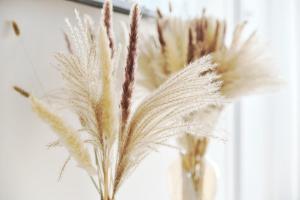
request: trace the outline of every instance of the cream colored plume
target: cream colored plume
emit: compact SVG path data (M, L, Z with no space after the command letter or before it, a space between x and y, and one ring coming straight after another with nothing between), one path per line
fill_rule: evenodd
M192 130L197 129L200 136L216 137L213 135L205 135L208 133L204 131L199 131L204 125L200 123L180 123L180 119L186 114L191 112L196 108L200 109L205 107L208 105L218 105L222 103L222 99L219 94L220 82L217 81L218 77L215 73L206 73L206 75L198 76L202 73L213 69L217 66L213 64L212 65L210 57L204 57L196 61L181 71L175 74L171 77L139 105L132 117L126 133L126 137L129 142L125 142L121 148L129 155L122 164L126 171L128 172L138 164L151 150L156 148L165 143L165 140L172 136Z
M102 80L99 59L99 51L96 45L96 36L91 37L91 22L88 20L82 20L77 11L74 12L76 13L77 25L72 25L67 18L66 22L69 28L68 34L70 39L70 42L74 48L73 54L56 53L55 57L58 63L58 68L65 82L65 86L62 91L60 96L67 104L78 116L83 127L92 137L98 137L97 113L95 113L96 107L99 109L99 101L102 90Z
M165 20L163 19L158 22L158 26L157 28L163 31L161 40L158 39L159 35L155 37L149 37L141 41L144 42L140 44L139 69L141 73L141 77L139 79L139 84L141 84L145 87L151 90L155 89L167 79L171 74L176 72L182 69L186 64L187 59L188 25L185 21L180 18L175 17L171 20L167 19Z
M228 101L271 88L278 85L281 81L278 77L278 71L272 62L272 58L268 54L268 50L257 39L255 33L246 38L244 31L245 23L237 25L231 41L230 45L225 44L226 36L226 22L210 17L206 17L204 12L200 18L185 20L181 20L175 17L164 17L160 12L157 22L157 35L151 36L141 44L141 53L139 57L140 72L141 76L138 82L140 87L146 88L149 92L154 91L160 91L178 71L183 72L188 68L198 62L199 58L210 54L212 64L216 62L216 67L205 69L200 73L194 72L199 79L203 79L208 74L214 74L216 79L220 84L215 93L219 93ZM167 129L162 129L172 134L172 123L163 120L165 111L168 117L180 112L180 108L173 109L168 116L168 107L174 100L185 112L182 118L177 119L177 127L180 122L185 123L190 125L199 123L203 126L197 129L182 129L177 128L176 131L181 131L180 143L184 149L181 157L183 161L183 167L187 175L193 179L193 184L196 188L200 185L204 184L202 179L196 174L201 173L202 169L199 170L199 166L204 158L208 142L207 138L198 136L213 135L219 116L225 105L216 105L209 103L193 107L197 101L202 100L189 98L191 102L187 101L177 102L172 95L166 94L162 94L163 97L153 101L162 103L164 95L171 100L163 108L146 101L143 109L139 108L136 113L141 113L145 110L153 110L150 116L144 119L132 128L133 132L144 131L149 131L151 136L155 136L152 131L159 127L160 122L167 124ZM156 112L160 113L155 126L151 126L152 116L156 121L155 116ZM188 85L188 82L180 81L176 81L176 87L181 88L181 83ZM200 87L187 94L195 94L203 89ZM183 95L185 89L182 88L179 96ZM173 92L172 86L167 92ZM176 89L172 94L176 94ZM199 96L208 96L198 94Z
M64 145L69 152L71 156L75 159L79 166L87 171L91 175L95 173L95 170L92 164L91 159L89 153L84 144L81 140L77 131L76 131L68 125L67 125L65 121L60 117L45 104L41 101L33 96L29 97L32 107L33 111L44 121L52 128L59 138L60 142Z
M247 37L244 33L245 23L237 25L230 45L226 45L225 41L226 37L226 22L210 17L206 17L204 13L201 17L189 20L181 20L175 17L166 17L158 18L157 27L157 35L145 40L141 45L141 53L139 57L140 71L141 76L138 82L140 87L144 87L150 92L156 89L168 79L174 73L186 67L188 63L192 63L203 56L210 54L213 62L218 65L212 70L219 75L218 79L222 82L220 89L221 94L229 100L251 94L277 87L281 81L278 77L278 71L264 45L257 38L255 33ZM207 108L197 109L186 115L183 120L187 122L195 123L200 121L206 124L206 128L209 132L213 131L219 115L224 106L210 106L209 104Z
M225 44L226 23L217 19L203 15L202 17L189 20L181 20L175 17L164 17L158 20L158 26L161 30L157 32L157 36L151 37L141 44L141 52L139 59L141 77L139 81L140 86L144 87L151 91L158 87L173 73L187 66L187 64L207 54L211 54L213 61L219 65L214 69L220 76L220 80L223 82L221 91L223 95L229 98L235 98L261 91L277 86L281 81L278 75L278 70L267 50L263 43L259 41L255 33L246 38L244 32L245 23L237 25L230 45Z
M111 56L111 50L109 47L109 42L106 29L104 25L102 24L101 23L100 30L99 44L100 46L100 63L102 70L102 93L100 101L101 101L102 113L102 125L104 133L104 134L107 138L114 137L112 136L116 134L116 122L114 108L114 95L113 91L114 87L112 85L112 72L113 68Z
M243 96L266 91L281 85L283 81L278 74L278 69L271 56L262 42L257 37L256 33L254 33L244 40L242 39L242 35L245 24L241 24L236 27L232 42L229 48L218 51L214 54L214 59L219 65L217 70L221 77L223 84L221 91L227 98L238 98Z

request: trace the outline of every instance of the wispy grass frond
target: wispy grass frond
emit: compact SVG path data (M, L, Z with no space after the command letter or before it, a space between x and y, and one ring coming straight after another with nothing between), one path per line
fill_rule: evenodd
M158 18L158 24L157 37L150 38L141 44L142 51L139 57L140 71L143 75L139 82L143 86L151 90L158 87L172 74L185 67L189 63L207 54L211 54L214 62L219 66L215 69L223 83L222 88L222 94L229 97L239 97L256 92L258 90L272 86L277 86L280 80L276 74L277 72L276 68L272 62L272 58L268 55L268 51L261 41L259 41L255 33L244 40L245 37L244 30L246 23L237 24L230 46L225 44L226 34L226 22L210 17L205 16L205 13L202 17L189 20L184 20L173 17L166 17ZM160 44L163 36L164 45L156 45Z
M33 111L44 121L56 132L60 140L64 145L72 156L77 162L79 166L86 170L91 175L95 173L95 170L92 164L90 156L84 144L81 140L78 133L70 126L60 117L53 111L48 106L38 99L32 96L29 97L32 107Z
M77 131L75 130L69 125L59 116L56 113L56 112L43 102L25 91L15 86L15 90L24 96L28 98L31 104L33 111L45 122L52 128L57 135L61 143L63 143L66 148L69 152L71 156L75 159L79 166L86 170L91 175L95 173L95 170L92 164L91 159L89 153L81 139Z
M195 109L195 107L202 108L210 104L219 104L221 98L218 92L221 83L217 81L218 76L214 73L208 73L204 76L200 76L200 74L208 70L212 70L217 66L211 63L210 57L205 57L197 61L196 61L178 73L174 75L163 84L151 95L142 102L132 117L128 128L126 132L126 136L122 142L120 148L120 155L125 155L120 157L119 162L120 162L116 177L122 177L139 163L134 161L140 161L148 154L150 150L156 147L156 143L164 142L169 136L174 135L179 131L190 130L193 125L191 124L186 124L180 128L173 128L180 118ZM122 183L122 179L117 181ZM119 187L117 182L115 187Z
M239 25L236 29L233 40L229 49L227 50L217 52L214 57L216 61L220 66L217 70L220 75L222 76L223 84L221 91L227 98L239 98L239 97L256 93L265 92L282 84L282 80L278 75L274 61L264 45L257 37L256 33L251 34L245 41L240 38L243 30L243 25Z

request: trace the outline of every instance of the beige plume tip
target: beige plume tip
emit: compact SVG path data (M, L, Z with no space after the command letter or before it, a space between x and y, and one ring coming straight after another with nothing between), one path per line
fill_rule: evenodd
M30 93L29 93L23 89L17 86L13 86L13 89L17 92L24 97L28 98L30 95Z

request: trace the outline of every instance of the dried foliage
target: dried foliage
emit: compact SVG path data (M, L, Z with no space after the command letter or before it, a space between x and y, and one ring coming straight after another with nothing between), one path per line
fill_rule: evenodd
M76 160L79 166L83 168L91 175L95 173L95 170L93 166L88 152L80 138L79 133L70 126L48 106L44 103L24 90L17 87L14 87L15 90L25 97L29 98L29 100L32 106L33 111L50 126L59 138L60 142L64 144L67 149L72 157Z
M226 34L226 25L225 21L206 16L204 10L202 16L194 19L185 20L175 17L168 17L160 12L157 18L157 34L144 41L141 45L141 52L139 56L139 72L142 74L138 82L140 86L150 91L156 90L160 85L164 84L169 77L186 67L191 65L202 57L208 55L212 56L212 62L216 63L217 67L202 72L199 76L205 76L209 73L214 73L218 74L218 80L221 82L220 93L228 100L239 98L245 95L256 93L278 85L281 82L276 73L277 72L267 50L254 33L247 37L243 34L246 23L237 24L229 45L225 44ZM204 154L207 147L207 138L198 137L196 132L190 132L179 139L180 143L183 148L182 157L184 170L191 175L196 191L201 187L201 170L199 171ZM220 114L224 106L208 105L200 110L197 108L182 119L186 123L202 123L206 128L208 135L213 133Z
M182 119L196 109L205 108L209 105L220 106L222 99L219 93L221 84L218 80L219 76L215 73L217 65L212 64L211 57L207 56L200 59L174 74L167 79L135 108L131 105L137 100L133 97L137 59L138 27L140 15L139 7L135 4L131 11L131 20L128 49L122 47L115 50L111 27L111 7L110 2L106 0L99 29L92 28L100 31L92 31L90 22L82 19L77 11L75 11L77 22L74 26L67 20L69 30L67 35L72 51L66 54L60 53L56 55L60 72L65 82L59 101L76 114L80 123L80 132L85 138L81 139L78 134L79 130L74 130L60 117L56 114L51 105L47 105L20 88L16 87L16 91L29 99L35 112L47 123L52 127L59 137L59 142L54 142L49 146L58 146L62 144L69 150L71 156L89 173L94 184L103 200L112 200L125 179L133 170L149 153L163 144L172 136L195 130L199 132L205 128L202 123L191 123ZM124 81L122 87L118 85L120 79L118 71L124 71ZM88 149L93 151L94 164L90 160L91 155ZM206 136L207 130L200 135ZM124 62L122 54L126 54ZM167 39L166 44L171 43Z
M139 80L139 84L152 91L164 82L169 76L185 67L190 63L206 55L210 54L213 60L218 66L215 71L219 74L222 82L222 94L229 98L236 98L259 91L279 83L279 80L267 50L254 33L247 37L244 35L245 22L236 26L232 40L228 46L225 42L226 30L226 22L206 16L204 11L202 16L198 18L190 20L185 20L175 17L164 16L157 19L157 34L140 44L141 48L141 52L139 58L140 71L143 76Z

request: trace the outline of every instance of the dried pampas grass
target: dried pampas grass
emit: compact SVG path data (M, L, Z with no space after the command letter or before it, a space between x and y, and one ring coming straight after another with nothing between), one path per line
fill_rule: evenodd
M141 53L139 57L140 72L142 76L139 80L140 85L150 90L155 89L167 79L169 75L178 71L185 67L190 63L205 55L211 54L213 60L218 66L215 71L219 75L222 82L222 94L229 98L236 98L262 90L266 88L280 84L280 80L277 75L271 58L262 42L259 41L255 33L245 38L244 29L246 24L242 23L236 26L230 45L226 45L225 41L226 37L226 22L211 17L207 17L203 11L203 15L199 18L189 20L185 20L175 17L157 17L157 35L147 40L141 44Z
M149 91L153 91L166 81L170 76L186 67L189 63L193 63L203 56L210 54L213 62L218 66L212 70L219 75L219 79L222 83L220 89L221 94L229 100L232 100L240 97L269 89L279 85L281 81L278 77L277 72L268 53L263 44L259 42L255 33L245 38L244 29L246 24L242 23L236 26L230 45L226 45L225 41L226 37L226 22L205 15L204 10L202 16L198 18L188 20L184 20L176 17L170 17L160 14L157 19L157 34L141 44L141 53L139 57L140 73L139 86L145 88ZM199 111L196 110L184 118L191 122L197 119L205 120L205 112L221 113L222 106L210 106ZM210 121L211 124L215 123L218 117ZM203 75L212 71L209 70L201 75Z
M168 81L169 77L181 70L196 63L204 56L210 55L212 63L216 63L216 67L207 69L198 75L201 77L213 73L218 75L217 80L221 83L219 92L228 102L243 96L259 92L278 86L281 82L277 75L277 71L266 48L258 39L255 33L247 37L244 33L245 23L238 24L235 29L232 39L229 45L225 43L227 27L226 22L212 17L207 17L204 10L202 16L194 19L184 20L177 17L168 17L158 11L157 24L157 31L156 35L151 36L141 44L141 52L139 58L139 71L141 75L138 81L140 87L146 88L150 92L157 89ZM198 186L203 184L199 172L202 160L205 155L206 149L208 145L208 139L203 137L203 132L199 135L198 129L187 131L179 140L182 147L182 159L183 167L188 174L192 177L195 188L198 193ZM192 109L180 120L186 123L201 123L208 135L213 133L220 114L225 105L217 105L207 104L205 107Z
M91 175L91 179L102 200L114 200L117 192L125 179L151 151L166 143L167 139L178 134L196 130L202 136L214 136L204 131L200 132L205 128L202 123L191 123L177 120L183 118L194 110L199 110L210 105L221 106L222 100L220 93L221 82L215 71L216 67L210 56L204 57L192 63L184 69L172 75L146 98L135 107L136 99L134 95L138 48L137 50L140 12L138 6L134 5L131 11L131 23L129 33L127 49L115 44L112 34L112 17L110 1L105 1L102 13L102 18L99 29L91 27L91 21L82 19L77 11L75 11L77 24L73 26L70 21L66 20L69 30L66 34L71 48L68 53L58 53L55 57L58 62L59 70L65 83L62 93L57 102L71 109L77 116L81 126L80 130L86 138L83 142L78 136L77 131L72 129L69 125L45 104L20 88L14 88L21 94L29 98L36 113L47 123L52 127L59 137L60 142L54 142L51 146L64 145L69 151L72 157ZM86 146L94 150L93 159L94 163L92 163ZM118 84L123 78L119 76L118 71L124 70L122 89ZM90 30L99 30L98 32Z
M91 175L95 174L95 169L92 164L90 156L84 144L80 138L78 132L70 126L48 106L38 99L22 89L17 87L13 88L18 92L25 97L29 99L33 110L38 116L50 126L57 135L59 137L59 141L63 144L75 160L77 161L78 165L84 169Z

